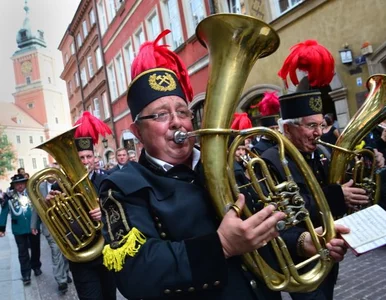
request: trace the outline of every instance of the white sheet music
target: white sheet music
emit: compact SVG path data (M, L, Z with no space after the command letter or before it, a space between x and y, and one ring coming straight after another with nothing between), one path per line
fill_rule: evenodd
M341 235L345 240L358 254L366 252L386 244L386 211L382 209L379 205L375 205L335 221L335 224L341 224L350 228L350 233Z

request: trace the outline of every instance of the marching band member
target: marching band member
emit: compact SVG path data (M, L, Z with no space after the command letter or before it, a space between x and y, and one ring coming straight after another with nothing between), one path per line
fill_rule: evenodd
M26 188L26 184L28 180L23 174L17 174L12 177L12 183L13 189L9 195L5 193L5 202L0 217L0 237L4 237L5 226L7 221L8 213L11 212L12 224L12 229L18 249L18 254L20 265L23 284L28 286L31 282L31 270L33 270L36 277L42 275L40 257L40 231L36 235L32 234L30 226L31 220L31 203ZM29 253L29 245L31 249L31 256Z

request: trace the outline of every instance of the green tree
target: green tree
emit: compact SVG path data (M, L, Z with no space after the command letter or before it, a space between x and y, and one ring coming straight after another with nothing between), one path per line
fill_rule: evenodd
M14 152L12 143L10 143L7 136L4 132L4 127L0 127L0 176L1 176L5 175L7 171L11 171L15 169L13 165L15 161L16 157L15 152Z

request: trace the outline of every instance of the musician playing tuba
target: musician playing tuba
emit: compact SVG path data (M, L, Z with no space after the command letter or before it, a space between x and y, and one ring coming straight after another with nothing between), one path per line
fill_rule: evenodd
M69 260L69 266L73 276L74 282L79 299L105 299L116 300L116 287L112 273L104 267L102 255L100 252L96 258L86 262L77 262ZM110 128L100 120L95 117L88 112L84 112L82 117L74 125L80 125L76 128L75 135L75 143L78 153L79 158L88 171L88 176L96 191L98 191L102 180L107 175L95 172L95 162L94 145L98 142L99 134L103 135L112 133ZM62 194L61 188L59 184L55 183L46 199L48 201L53 201L53 198ZM87 212L93 221L101 221L101 209L98 207ZM75 227L75 232L80 232L80 225L77 230Z
M279 74L285 81L289 72L292 80L297 79L296 75L291 74L300 69L308 74L301 82L293 82L298 85L296 93L284 95L279 97L281 117L278 122L280 130L295 146L304 157L322 188L334 217L345 215L348 206L368 203L368 198L364 189L352 187L352 180L343 185L335 184L327 184L329 162L326 154L317 147L315 140L321 136L324 125L323 118L322 96L319 88L330 83L334 74L334 60L328 50L316 42L310 40L298 44L292 47L292 52L287 58ZM295 181L300 188L300 192L306 202L306 206L310 214L313 224L321 224L320 215L305 180L299 170L288 157L290 169ZM333 291L338 272L337 263L324 281L316 291L303 294L291 293L292 299L333 299ZM279 181L286 178L280 163L277 147L273 147L262 153L262 158L267 162ZM322 61L325 73L321 72L318 68Z
M129 162L127 167L108 176L101 184L101 196L105 238L108 244L103 251L105 265L114 270L118 289L124 297L131 299L159 299L170 296L181 299L280 299L280 293L269 291L261 282L242 267L240 255L265 246L272 238L277 237L276 223L285 217L281 212L273 213L274 207L270 205L245 220L240 218L240 211L244 205L244 197L240 195L234 207L228 211L223 219L219 220L212 209L208 192L202 181L203 176L199 150L194 147L195 139L188 139L180 144L174 143L174 134L176 130L187 132L193 129L191 112L187 106L193 95L185 66L177 55L157 43L170 31L164 31L155 40L144 44L132 64L132 83L129 88L127 98L133 120L130 129L145 147L138 162ZM342 239L332 239L329 245L332 257L341 260L345 251ZM313 254L313 248L308 248L310 240L306 239L307 256ZM296 242L300 234L293 234L291 238ZM294 254L297 249L291 249Z

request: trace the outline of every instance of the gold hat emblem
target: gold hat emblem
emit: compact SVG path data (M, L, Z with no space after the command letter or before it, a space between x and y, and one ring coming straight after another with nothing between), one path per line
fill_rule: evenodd
M174 79L170 74L165 72L165 74L163 75L152 74L149 78L149 84L152 89L158 91L164 92L168 91L172 91L176 89L176 83Z
M320 96L316 97L311 97L309 101L309 105L312 110L317 113L321 113L322 111L322 100Z
M80 149L89 149L91 145L91 140L86 138L84 139L82 139L78 140L78 144Z

